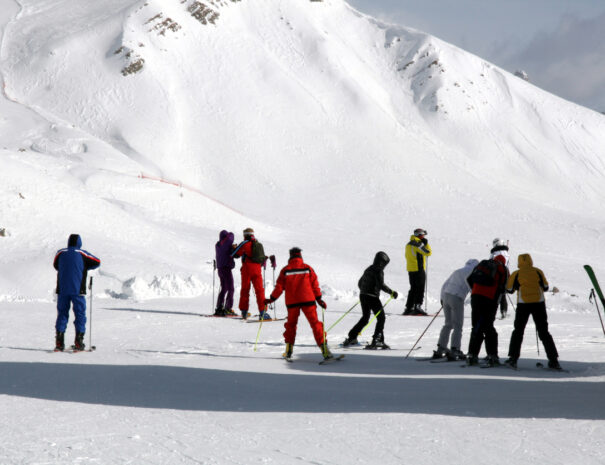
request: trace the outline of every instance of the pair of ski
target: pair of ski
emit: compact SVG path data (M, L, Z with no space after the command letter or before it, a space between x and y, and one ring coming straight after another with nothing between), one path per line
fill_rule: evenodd
M334 355L333 357L326 359L323 360L317 363L320 365L323 365L339 361L341 361L345 357L344 353L339 355ZM282 358L286 361L290 363L293 363L293 358L282 355Z
M70 347L62 350L56 348L52 351L55 352L61 352L72 353L87 352L91 352L96 350L96 346L91 346L90 348L86 349L87 348L80 350L81 349L76 349L76 345L71 345Z
M495 364L481 363L481 362L476 365L471 365L465 364L460 367L471 367L475 366L483 369L488 368L506 368L511 369L515 371L519 371L519 368L506 363L499 364ZM552 368L547 365L545 365L541 362L536 362L536 367L544 370L549 371L563 373L570 373L570 371L565 369L559 368Z

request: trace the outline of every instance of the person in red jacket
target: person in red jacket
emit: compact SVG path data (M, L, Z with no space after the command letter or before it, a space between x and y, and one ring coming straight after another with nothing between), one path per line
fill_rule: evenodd
M267 258L264 254L264 250L262 244L256 240L253 228L248 228L243 231L244 241L237 245L231 255L236 258L242 257L241 276L241 287L239 303L239 309L244 319L248 317L249 303L249 299L251 284L254 288L258 309L259 309L260 319L271 319L265 309L265 296L262 273L262 264Z
M288 316L285 325L284 337L286 345L286 349L283 355L285 359L291 359L296 336L297 324L301 310L307 319L312 329L316 343L320 348L325 359L334 358L328 347L325 336L323 323L318 319L316 309L316 302L324 309L328 307L323 300L316 273L310 265L304 264L301 248L295 247L289 250L290 257L287 265L281 270L274 289L269 299L264 300L267 305L277 300L285 289Z
M500 254L491 259L481 261L473 270L467 279L471 292L471 309L472 329L467 358L467 365L478 365L478 355L484 340L487 354L487 365L499 365L498 348L498 334L494 326L495 319L501 296L504 291L508 277L508 271L505 265L507 260Z

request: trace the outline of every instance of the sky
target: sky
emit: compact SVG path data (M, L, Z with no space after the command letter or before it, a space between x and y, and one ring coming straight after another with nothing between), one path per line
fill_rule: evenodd
M424 31L475 54L511 72L522 70L527 73L531 82L544 89L566 99L601 112L605 112L605 1L601 0L347 0L351 5L360 11L383 20Z

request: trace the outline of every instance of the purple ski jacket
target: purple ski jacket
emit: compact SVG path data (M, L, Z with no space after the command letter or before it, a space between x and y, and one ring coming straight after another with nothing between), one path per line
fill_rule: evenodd
M225 230L221 230L219 237L219 241L215 244L216 258L217 268L224 268L233 269L235 266L235 262L231 255L232 249L232 245L234 241L234 234Z

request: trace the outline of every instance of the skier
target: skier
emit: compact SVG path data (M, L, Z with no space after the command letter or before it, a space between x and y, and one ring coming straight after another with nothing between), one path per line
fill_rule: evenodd
M216 262L220 284L220 291L218 295L218 299L216 305L215 316L228 316L235 315L232 309L233 305L234 289L234 282L232 270L235 266L235 262L231 254L234 248L233 242L234 240L234 234L223 229L219 235L219 241L215 244Z
M426 281L426 276L427 258L432 252L429 244L426 238L427 232L421 228L416 228L414 232L405 248L405 255L409 277L410 287L407 298L403 315L428 315L422 310Z
M372 266L367 267L358 283L360 291L360 300L362 311L362 316L349 332L342 345L345 347L358 344L357 337L369 321L371 312L375 313L377 321L372 341L366 348L371 349L387 349L391 348L384 342L384 335L385 315L383 307L379 297L381 291L390 294L396 300L399 293L390 289L384 282L384 270L390 260L387 254L383 251L376 253Z
M291 359L296 336L298 318L302 310L312 329L315 340L325 360L333 358L325 336L323 323L317 319L316 303L324 309L328 307L323 300L316 274L312 267L303 262L301 248L293 247L289 252L289 262L280 272L274 289L269 298L264 301L265 305L272 303L278 299L284 290L288 314L286 322L284 336L286 347L283 357L287 359Z
M503 255L506 261L505 265L508 270L509 260L509 252L508 241L504 241L504 240L496 237L493 241L493 246L490 252L490 258L494 259L496 255ZM500 308L501 318L503 319L506 317L508 308L507 296L506 293L503 293L500 299Z
M478 353L485 338L488 365L499 365L498 348L498 334L494 326L494 322L500 298L508 278L508 271L505 266L505 259L501 254L492 259L481 261L473 270L467 279L468 284L471 289L472 330L466 362L470 365L478 365Z
M445 321L440 333L437 348L432 355L434 359L446 357L450 360L457 360L464 359L465 355L461 350L462 331L464 315L464 301L470 290L467 279L479 262L475 259L469 259L463 267L454 271L442 285L440 296L445 318ZM448 351L448 343L450 339L451 334L451 347Z
M509 358L504 362L515 369L519 357L525 328L530 315L532 316L540 339L543 345L549 360L548 364L550 368L561 370L558 360L558 353L553 339L548 329L547 315L544 294L549 286L544 274L540 269L533 267L533 262L530 254L520 254L518 258L518 269L508 279L506 289L509 294L517 291L517 305L513 332L511 336L508 354Z
M82 240L78 234L71 234L68 239L68 247L57 251L54 260L53 265L57 272L57 309L55 351L63 351L65 347L64 340L64 335L69 318L70 303L72 305L75 317L74 324L76 331L74 350L85 350L84 337L86 330L86 288L87 272L100 266L101 260L85 250L81 250Z
M271 319L270 315L265 310L265 303L264 286L261 269L262 265L267 258L264 253L264 249L261 243L257 241L252 228L248 228L243 231L244 239L231 253L231 257L242 258L241 275L241 288L239 304L239 309L244 320L248 315L250 287L253 286L255 291L257 304L259 311L259 319Z

